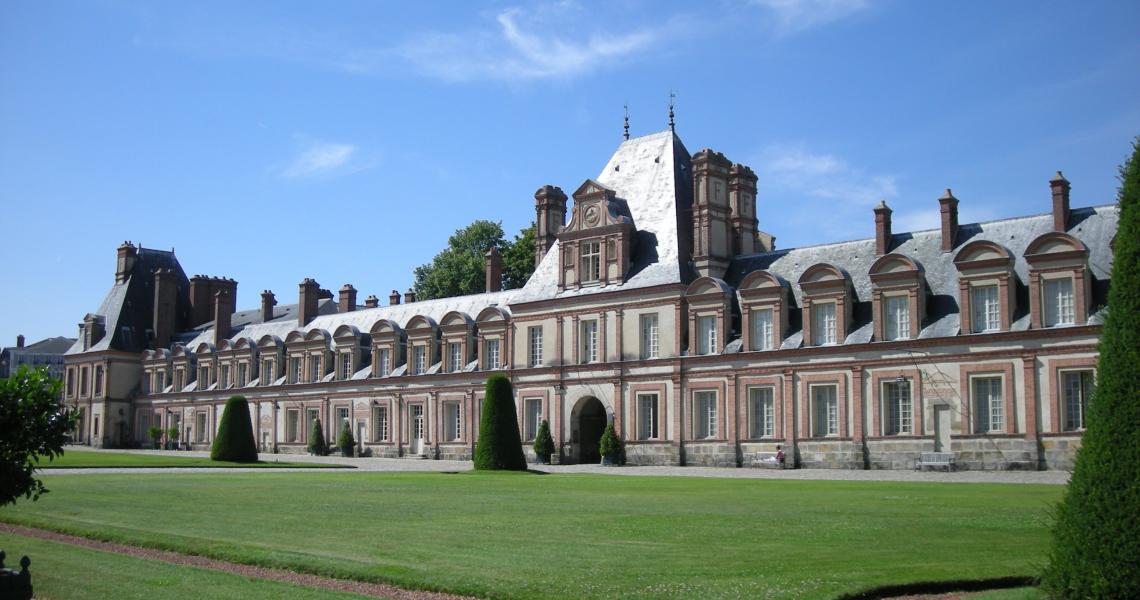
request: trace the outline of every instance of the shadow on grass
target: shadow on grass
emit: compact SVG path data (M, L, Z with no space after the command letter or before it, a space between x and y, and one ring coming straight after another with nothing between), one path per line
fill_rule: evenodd
M969 580L958 580L931 582L921 582L882 586L854 593L841 595L835 600L876 600L904 596L924 594L940 594L954 592L973 592L1024 587L1036 587L1039 581L1036 577L1016 576L997 578Z

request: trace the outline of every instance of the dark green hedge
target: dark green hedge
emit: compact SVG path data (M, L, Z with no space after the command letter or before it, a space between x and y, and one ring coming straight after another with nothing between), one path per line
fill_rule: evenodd
M258 461L258 454L247 400L241 396L233 396L227 401L218 430L211 449L210 460L246 463L253 463Z
M526 461L519 432L512 386L509 379L503 374L493 374L487 380L478 440L474 460L474 469L479 470L527 470Z

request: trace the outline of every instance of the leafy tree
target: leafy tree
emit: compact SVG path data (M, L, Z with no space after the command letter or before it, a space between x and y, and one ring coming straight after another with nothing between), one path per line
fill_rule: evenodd
M247 400L241 396L233 396L227 401L211 451L210 458L215 461L225 461L243 463L255 463L259 459Z
M620 460L623 445L615 430L612 422L607 424L599 441L599 451L601 455L607 459L610 464L618 464Z
M77 425L77 415L63 409L59 404L60 381L49 376L46 369L30 369L23 364L13 375L0 381L0 506L13 503L21 496L35 500L42 494L48 492L41 481L34 477L35 464L43 457L51 459L64 453L63 446L68 441L68 435Z
M1119 226L1114 245L1114 258L1106 319L1100 344L1096 387L1087 406L1084 435L1069 485L1056 513L1050 562L1044 571L1042 585L1053 598L1140 598L1140 476L1140 287L1140 138L1136 138L1131 159L1121 168L1122 184L1119 194Z
M548 464L554 451L554 445L549 426L548 421L544 419L540 424L533 445L534 450L541 463Z
M172 425L167 431L167 441L169 448L177 451L180 438L180 429L178 425Z
M348 421L344 421L338 437L337 444L343 456L350 457L354 455L355 441Z
M321 422L318 416L313 422L310 432L308 447L308 451L312 454L318 456L325 456L327 453L327 445L324 438Z
M474 469L479 470L527 470L526 461L518 428L512 385L506 375L498 373L487 378L479 435L474 460Z
M414 289L418 299L443 298L485 292L485 256L490 247L497 247L503 258L503 280L505 289L519 287L526 282L533 270L534 237L533 226L524 229L510 242L505 241L501 223L483 220L476 220L468 226L455 232L449 239L447 248L438 253L431 262L417 267L414 272Z
M163 433L163 428L156 426L150 426L147 431L152 443L153 449L159 449L159 447Z

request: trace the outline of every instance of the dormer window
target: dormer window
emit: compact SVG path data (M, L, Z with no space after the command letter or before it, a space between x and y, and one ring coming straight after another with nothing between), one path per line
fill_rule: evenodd
M702 355L719 354L729 339L728 321L732 314L732 290L723 280L710 277L701 277L692 283L686 291L685 298L689 307L689 326L688 331L689 353L693 355Z
M837 343L836 328L837 324L836 315L836 307L835 303L823 303L813 304L811 311L812 344L816 346L828 345Z
M386 348L381 348L377 354L377 364L376 371L378 377L387 377L390 372L390 351Z
M1014 306L1014 285L1013 256L1002 245L986 240L979 240L966 244L953 260L959 272L961 331L965 333L983 333L1008 331L1011 325Z
M452 342L448 344L448 372L459 372L462 368L462 345L458 342Z
M886 297L884 305L884 340L904 340L910 338L910 322L909 299L906 295L895 295Z
M615 191L594 180L586 180L573 195L574 201L570 222L558 232L560 252L559 290L596 284L607 285L611 283L624 281L629 267L633 239L635 231L625 203L617 198Z
M580 262L579 262L581 282L585 283L598 281L600 277L600 242L595 240L593 241L585 241L580 244Z
M997 331L1001 330L1001 309L998 284L971 285L970 290L972 313L971 318L973 333Z
M1030 266L1029 275L1031 326L1036 328L1086 324L1091 285L1088 270L1088 251L1082 242L1065 233L1051 232L1039 237L1029 244L1024 257Z
M425 373L427 368L426 359L427 348L421 345L414 348L414 365L413 374L419 375Z
M804 340L805 344L816 346L839 344L845 340L851 320L852 303L850 277L845 271L830 264L820 263L808 268L798 280L803 296L803 305Z
M485 367L488 371L500 368L500 345L498 337L485 340L484 345Z
M703 316L698 318L698 354L705 355L718 353L716 320L715 316Z
M1049 327L1060 325L1070 325L1075 323L1074 299L1072 279L1068 277L1046 279L1042 287L1044 311L1044 326Z
M738 294L743 322L742 324L745 337L745 349L752 351L764 351L778 348L786 334L788 317L787 300L788 285L783 279L766 271L754 271L743 278L739 286Z

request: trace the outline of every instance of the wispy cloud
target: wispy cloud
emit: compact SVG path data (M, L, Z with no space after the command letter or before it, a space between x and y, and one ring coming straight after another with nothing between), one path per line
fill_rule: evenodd
M898 194L895 175L869 174L833 155L812 153L801 148L788 148L774 147L766 150L761 158L762 170L769 175L773 182L789 191L799 192L817 198L838 201L843 204L858 207L870 206L882 199L895 198Z
M357 152L357 147L351 144L330 142L315 140L304 140L299 145L298 152L290 164L282 170L281 175L287 178L301 178L328 175L344 171Z
M759 6L771 15L776 32L783 34L792 34L801 32L849 17L868 9L870 5L869 0L751 0L752 4Z

